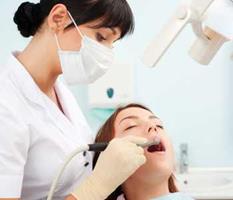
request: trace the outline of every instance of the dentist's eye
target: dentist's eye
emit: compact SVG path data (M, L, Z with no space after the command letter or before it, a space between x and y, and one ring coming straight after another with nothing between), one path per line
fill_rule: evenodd
M106 40L107 39L100 34L101 33L96 33L96 38L98 42L102 42Z

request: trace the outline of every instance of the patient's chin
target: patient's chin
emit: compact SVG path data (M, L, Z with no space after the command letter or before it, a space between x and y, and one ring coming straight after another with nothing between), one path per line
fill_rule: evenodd
M160 153L154 153L146 151L145 150L145 155L147 159L146 163L139 168L131 177L132 179L136 180L140 180L144 182L148 182L153 183L154 179L158 178L162 179L164 178L165 179L168 177L170 177L170 174L173 173L174 167L173 154L168 149L165 154L160 155Z
M169 172L174 169L174 153L169 149L171 148L167 148L166 151L157 151L151 152L145 151L145 155L147 159L145 166L150 173L155 172L153 173L160 172Z
M172 173L171 171L167 170L161 170L161 169L157 171L144 172L146 171L139 170L132 175L126 182L130 183L135 182L139 184L150 185L161 183L168 180Z
M136 171L132 176L133 180L134 179L140 180L144 182L152 183L157 179L161 180L162 182L163 178L165 181L173 172L173 167L172 163L168 162L155 162L155 160L147 160L147 162Z

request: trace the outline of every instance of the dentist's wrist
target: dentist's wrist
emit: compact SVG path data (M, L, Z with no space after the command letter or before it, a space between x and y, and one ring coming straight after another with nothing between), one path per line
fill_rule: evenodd
M84 181L79 187L70 194L78 200L103 200L107 198L112 191L110 191L108 185L102 183L101 179L98 178L98 175L93 174L85 180Z

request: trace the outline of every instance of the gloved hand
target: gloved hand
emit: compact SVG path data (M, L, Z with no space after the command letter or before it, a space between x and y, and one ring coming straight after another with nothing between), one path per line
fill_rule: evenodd
M90 177L85 180L72 194L77 200L104 200L120 185L138 169L142 165L146 162L143 148L137 146L136 144L143 144L147 142L147 139L139 137L132 136L128 136L123 138L116 138L111 141L105 151L101 153L94 169Z

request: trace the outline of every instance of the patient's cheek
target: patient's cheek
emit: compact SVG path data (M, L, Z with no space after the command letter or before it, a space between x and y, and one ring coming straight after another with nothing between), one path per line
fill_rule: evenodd
M127 133L123 133L118 135L118 137L122 137L121 138L123 137L130 136L135 136L139 137L148 138L144 136L146 135L136 132L137 131L133 132L128 133L130 132Z
M117 133L119 134L115 134L116 139L117 138L121 138L132 135L133 136L140 136L133 133Z

